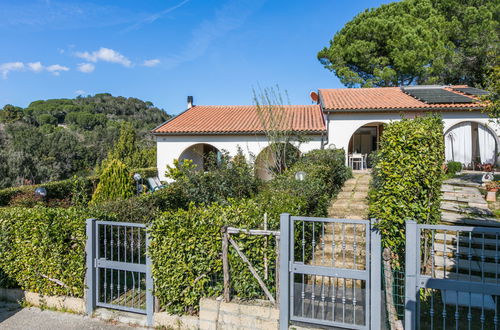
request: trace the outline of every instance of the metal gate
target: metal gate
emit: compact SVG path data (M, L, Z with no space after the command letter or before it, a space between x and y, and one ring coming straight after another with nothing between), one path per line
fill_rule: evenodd
M379 329L381 312L381 241L379 233L373 229L374 221L342 219L301 217L282 214L280 224L281 229L280 254L280 330L288 329L290 321L327 326L342 327L352 329Z
M413 221L406 221L406 234L405 329L444 329L448 328L463 329L498 329L500 325L499 303L500 293L500 249L499 245L500 228L484 227L433 225L418 224Z
M87 290L86 294L87 313L92 313L96 307L102 307L138 313L146 314L148 327L153 325L153 282L151 274L151 261L146 252L149 245L149 240L146 231L146 225L137 223L112 222L93 219L87 219L87 244L86 248L87 258L87 273L86 278Z

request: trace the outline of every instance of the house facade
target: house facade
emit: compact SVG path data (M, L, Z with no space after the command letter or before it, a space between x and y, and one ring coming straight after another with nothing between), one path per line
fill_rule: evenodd
M173 164L174 159L190 159L202 169L206 153L225 151L234 156L239 150L250 160L255 162L258 175L264 178L269 176L260 164L269 145L268 131L273 130L285 130L301 136L302 142L292 140L292 144L302 153L310 150L330 147L343 148L346 153L346 161L361 155L365 161L357 166L370 166L369 154L378 149L378 144L383 133L384 124L399 120L403 117L410 118L431 113L438 113L443 118L446 155L447 162L453 160L462 163L464 168L477 169L486 163L496 165L500 164L499 153L499 138L500 128L482 111L484 107L479 100L484 91L464 86L416 86L403 88L397 87L350 89L321 89L310 94L314 105L302 105L280 106L264 109L254 106L192 106L188 103L188 109L179 115L157 127L151 132L156 136L158 173L161 180L165 180L166 167ZM275 127L269 127L269 122L275 123Z

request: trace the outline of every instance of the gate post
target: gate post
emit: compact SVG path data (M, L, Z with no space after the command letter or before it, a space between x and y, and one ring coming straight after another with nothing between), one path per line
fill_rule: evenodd
M420 271L417 267L418 259L420 256L420 246L417 227L417 223L413 220L406 220L406 234L405 257L405 330L416 329L417 294L416 285L417 272Z
M279 282L280 282L279 287L280 292L279 294L280 300L279 304L280 310L279 326L280 330L288 330L290 317L289 310L289 302L290 282L289 284L290 277L289 268L290 250L289 252L290 244L290 214L284 212L280 217L280 249Z
M95 298L96 276L95 267L94 262L96 258L96 228L95 224L97 219L91 218L86 220L86 233L87 237L86 246L86 293L85 297L86 301L86 312L88 315L92 314L95 308Z
M376 219L371 219L370 222L370 284L370 329L375 330L381 328L381 307L382 303L381 298L381 235L379 230L373 226L377 223Z
M153 293L154 285L153 287L152 268L152 262L151 258L149 254L150 239L149 228L146 228L146 308L147 322L147 326L153 327L154 299Z

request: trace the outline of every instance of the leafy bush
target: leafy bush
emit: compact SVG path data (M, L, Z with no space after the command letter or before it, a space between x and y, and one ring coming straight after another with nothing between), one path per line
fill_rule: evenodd
M184 190L184 193L188 200L198 204L209 204L214 202L225 203L228 198L244 198L252 196L257 190L258 185L258 181L255 177L251 166L246 161L240 150L236 156L231 159L227 153L223 154L219 159L212 152L207 158L207 172L201 171L194 166L191 160L175 161L174 167L167 167L167 176L175 180L175 185L180 189Z
M73 195L74 191L74 179L67 179L69 180L55 181L37 185L28 185L8 188L0 190L0 206L28 206L36 204L34 197L35 188L42 187L46 188L47 192L46 200L50 201L53 200L63 200ZM79 186L90 194L98 180L96 177L86 177L84 178L79 178ZM33 203L29 202L33 200Z
M444 161L443 124L441 118L437 116L428 116L412 119L406 119L386 125L381 141L380 148L374 159L373 176L373 188L370 193L370 215L379 220L379 228L383 236L383 243L385 247L390 247L395 253L400 255L404 251L405 235L405 220L412 219L420 223L437 223L440 219L441 186L443 174L442 165Z
M33 207L35 208L0 208L0 267L7 276L18 283L22 289L47 295L65 295L79 297L83 297L84 287L85 261L85 222L86 216L83 210L72 208L63 209L58 208Z
M100 179L94 175L87 177L74 177L68 180L54 181L37 185L27 185L2 189L0 191L0 206L18 206L31 207L39 202L35 199L34 192L37 187L46 187L48 195L46 199L50 205L54 199L56 201L62 201L69 198L71 205L76 205L85 206L85 201L89 201L92 194ZM155 166L151 168L138 168L130 170L130 175L138 173L144 178L157 176L157 170Z
M90 212L94 218L103 220L127 222L150 223L163 212L169 210L175 211L180 208L184 209L188 207L189 202L183 194L183 189L178 189L177 185L173 184L155 192L132 197L127 199L118 199L100 203L90 207Z
M106 167L101 174L99 183L92 197L91 203L96 204L102 202L121 198L125 199L134 195L131 175L125 164L119 160L114 159L106 163Z
M447 173L451 175L454 175L462 170L462 164L459 162L453 161L449 161L447 164Z
M339 149L327 149L323 150L314 150L301 156L297 162L281 175L276 176L274 180L270 181L258 197L261 202L265 204L274 199L280 198L279 195L295 196L295 206L287 204L288 210L284 207L282 212L286 212L291 213L295 210L297 215L320 216L326 216L330 200L340 190L344 183L352 174L350 169L345 166L345 155L343 150ZM300 171L306 172L305 180L301 181L295 180L295 174ZM289 196L283 200L291 201Z
M187 210L182 210L166 212L160 217L153 221L150 231L152 239L150 249L151 256L153 261L153 275L155 279L156 293L162 305L171 313L188 313L196 310L200 297L219 295L222 291L222 261L220 257L221 249L221 228L226 225L249 228L256 228L263 222L262 209L256 201L248 200L230 200L229 204L223 206L215 203L207 207L191 204ZM233 288L240 297L262 295L261 290L247 268L238 257L234 255L234 249L230 249L231 253L230 262L233 272L231 282ZM247 256L258 270L262 272L262 254L264 250L262 242L258 244L239 244ZM269 248L269 257L271 261L274 254L273 249ZM268 283L272 288L274 279L269 278Z

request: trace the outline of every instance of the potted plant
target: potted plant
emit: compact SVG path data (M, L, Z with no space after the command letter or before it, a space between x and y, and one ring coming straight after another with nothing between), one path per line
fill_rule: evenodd
M486 200L490 202L495 202L496 200L496 194L500 187L500 185L499 181L490 181L486 183L486 187L487 193Z
M499 190L500 186L500 185L499 181L491 181L486 183L486 190L489 192L495 192L495 193Z

